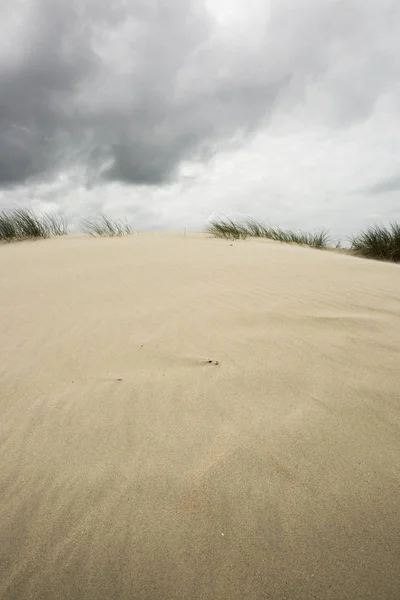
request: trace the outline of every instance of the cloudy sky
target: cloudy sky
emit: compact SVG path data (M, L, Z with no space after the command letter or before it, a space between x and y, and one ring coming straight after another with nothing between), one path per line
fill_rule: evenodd
M201 229L211 216L253 216L284 227L302 228L329 227L335 236L345 236L371 223L400 219L400 0L112 0L1 0L0 11L0 207L29 206L39 210L59 207L72 221L103 211L114 217L127 216L137 229Z

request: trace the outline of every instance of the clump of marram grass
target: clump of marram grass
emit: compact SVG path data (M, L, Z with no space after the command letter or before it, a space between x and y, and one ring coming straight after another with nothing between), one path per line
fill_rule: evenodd
M206 232L216 237L235 240L236 239L245 239L248 237L256 237L269 239L281 242L308 246L321 249L329 247L329 233L325 230L310 233L301 231L297 232L290 230L283 230L279 228L266 225L253 219L249 219L238 222L233 221L231 218L212 220L207 227Z
M66 218L62 213L58 212L51 212L46 214L42 217L42 221L47 231L47 237L61 236L68 235L68 222Z
M120 236L133 234L133 230L130 224L125 219L125 221L118 219L112 219L101 213L93 220L89 219L81 219L78 228L84 233L93 236Z
M249 231L242 224L234 222L232 219L226 218L227 219L214 220L209 223L207 227L206 232L216 237L235 240L238 239L244 239L250 235Z
M68 232L68 225L64 216L57 212L49 213L41 215L35 214L31 209L15 209L0 212L0 241L13 241L66 235Z
M351 251L356 255L367 258L395 262L400 262L400 223L394 222L387 227L380 225L375 225L363 231L350 239L351 247Z

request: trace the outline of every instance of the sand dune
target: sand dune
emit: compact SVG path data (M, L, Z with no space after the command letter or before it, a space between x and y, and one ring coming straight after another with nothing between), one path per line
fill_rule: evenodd
M141 234L119 239L68 238L5 245L0 248L0 489L0 598L5 599L71 600L150 599L226 600L396 599L400 597L400 275L399 266L258 240L231 243L199 235Z

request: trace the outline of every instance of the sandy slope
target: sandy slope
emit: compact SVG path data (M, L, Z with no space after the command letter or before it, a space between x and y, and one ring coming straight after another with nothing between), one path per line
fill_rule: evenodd
M400 267L263 241L227 242L198 235L141 234L125 239L68 238L0 247L0 491L0 598L22 600L199 599L348 600L400 599Z

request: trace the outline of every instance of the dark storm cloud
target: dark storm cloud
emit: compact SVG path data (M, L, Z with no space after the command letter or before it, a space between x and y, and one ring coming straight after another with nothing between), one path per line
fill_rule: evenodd
M18 5L8 1L1 7L5 14L21 9L22 26L17 35L9 40L9 44L3 48L0 75L0 181L5 185L23 181L33 175L44 173L67 158L74 138L79 139L73 113L73 94L79 83L97 67L96 57L87 44L85 26L79 26L79 14L69 5L48 1L32 2ZM11 35L4 30L4 35Z
M197 103L190 98L190 90L179 90L178 80L193 55L209 43L213 32L212 23L202 4L193 0L171 0L167 2L135 1L129 4L117 0L109 5L98 3L62 2L37 0L26 3L22 26L13 42L14 47L22 44L22 50L8 60L4 50L1 68L0 109L0 180L4 186L20 183L33 176L43 176L58 168L64 168L77 162L87 164L89 181L95 181L100 176L106 179L138 183L161 183L167 179L182 158L198 150L207 139L229 134L237 125L235 100L228 106L211 106L213 89ZM187 72L188 84L192 75ZM255 113L247 121L255 120ZM7 10L13 10L11 1Z
M23 184L31 178L46 179L56 170L78 165L86 168L88 184L103 180L142 184L160 184L172 178L182 159L210 156L221 141L227 140L238 131L246 133L253 131L280 105L290 109L305 101L308 86L319 82L316 107L338 124L366 116L399 70L397 56L393 50L400 11L388 12L383 4L353 0L331 2L327 0L284 0L272 2L270 21L255 43L250 32L247 38L224 38L201 0L102 0L3 0L0 10L2 41L0 45L0 186Z

